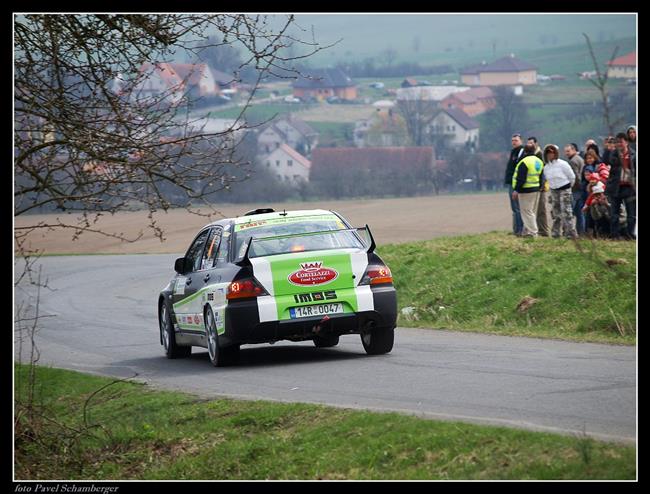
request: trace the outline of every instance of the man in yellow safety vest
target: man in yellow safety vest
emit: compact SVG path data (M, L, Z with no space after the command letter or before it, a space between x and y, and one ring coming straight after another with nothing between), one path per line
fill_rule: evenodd
M541 187L544 182L543 171L544 164L542 160L535 156L535 146L528 143L525 148L525 155L516 165L512 180L513 191L512 196L513 200L519 201L521 215L524 226L523 231L523 236L528 237L536 237L538 233L537 216L537 211Z

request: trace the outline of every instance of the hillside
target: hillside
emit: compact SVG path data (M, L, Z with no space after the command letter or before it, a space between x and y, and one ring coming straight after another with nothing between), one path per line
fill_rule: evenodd
M548 55L561 54L569 47L584 47L584 39L581 33L586 32L595 43L606 43L635 36L636 20L634 15L609 15L495 14L462 15L456 14L383 14L379 15L357 14L335 15L296 15L296 24L305 30L295 30L301 37L310 39L312 25L317 42L324 45L339 42L334 46L315 55L308 60L314 66L374 57L381 61L387 48L395 50L395 61L415 61L425 64L440 64L449 63L455 66L491 58L512 52L522 56L530 56L532 50L548 51ZM535 62L545 71L545 53ZM538 27L531 37L531 23Z

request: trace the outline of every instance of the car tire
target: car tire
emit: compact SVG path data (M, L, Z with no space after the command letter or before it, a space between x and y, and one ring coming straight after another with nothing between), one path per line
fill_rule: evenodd
M161 341L167 358L172 359L188 357L191 354L192 346L178 346L175 339L175 334L171 320L171 314L166 303L163 299L159 309L159 321Z
M318 348L327 348L336 346L339 342L339 335L326 335L322 336L316 335L313 339L314 345Z
M394 328L390 328L374 327L361 333L361 340L366 353L370 355L376 355L389 353L392 350L394 341Z
M224 347L220 346L217 331L216 324L212 310L208 308L205 312L204 318L209 360L216 367L222 367L236 364L238 362L240 353L240 345L234 345Z

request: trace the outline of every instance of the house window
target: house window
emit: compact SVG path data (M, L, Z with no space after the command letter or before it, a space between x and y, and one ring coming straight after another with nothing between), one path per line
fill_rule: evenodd
M267 143L267 145L265 145L266 151L267 153L270 152L270 147Z
M276 160L276 166L279 167L280 167L280 161L278 160Z
M278 180L282 181L280 180L282 180L282 176L278 174L277 176Z
M266 165L267 163L267 167L270 167L271 164L270 161L267 160Z
M455 132L456 131L456 127L457 126L453 125L451 130Z
M280 142L276 142L275 145L276 143L276 149L280 147Z
M293 162L292 160L288 160L287 163L288 166L293 166Z

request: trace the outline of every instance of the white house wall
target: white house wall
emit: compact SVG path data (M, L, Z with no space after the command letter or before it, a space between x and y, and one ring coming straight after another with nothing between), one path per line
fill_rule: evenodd
M263 164L269 172L273 174L276 178L282 182L287 182L295 184L302 180L309 181L309 169L299 163L290 155L280 148L263 159ZM292 165L288 164L292 161Z

